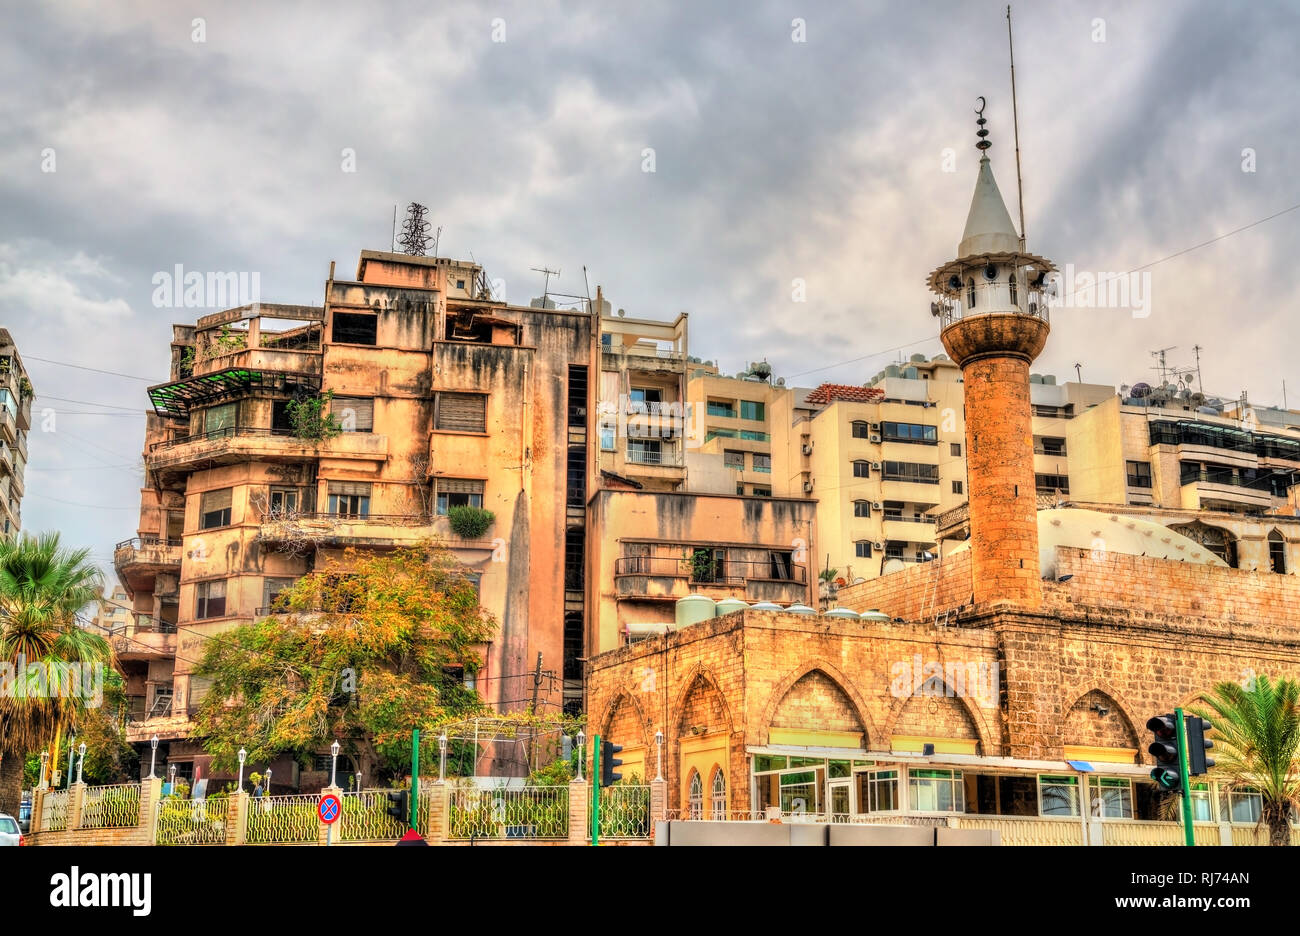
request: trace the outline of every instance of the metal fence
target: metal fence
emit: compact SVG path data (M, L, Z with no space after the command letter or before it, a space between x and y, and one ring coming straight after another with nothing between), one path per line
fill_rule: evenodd
M138 783L89 787L84 790L80 823L80 827L89 829L135 827L139 822L141 787Z
M320 797L316 795L283 795L253 798L249 800L245 839L248 844L305 844L314 843L318 840L320 825L317 809Z
M600 790L600 809L599 834L601 839L647 839L651 836L653 825L651 818L651 787L647 785L619 784ZM587 822L587 837L591 838L592 810L595 804L589 802Z
M387 814L388 803L386 790L373 790L358 792L348 792L341 795L341 813L338 823L338 842L397 841L407 830L407 823L395 819ZM429 795L421 796L419 815L422 820L427 816L427 803Z
M537 786L512 789L482 789L466 788L449 791L447 838L453 840L480 839L566 839L568 834L569 808L569 790L567 786Z
M228 801L225 797L199 800L166 797L156 804L155 841L156 845L221 845L225 843Z
M44 796L42 803L40 830L45 831L63 831L67 829L68 817L69 794L67 790L47 792Z

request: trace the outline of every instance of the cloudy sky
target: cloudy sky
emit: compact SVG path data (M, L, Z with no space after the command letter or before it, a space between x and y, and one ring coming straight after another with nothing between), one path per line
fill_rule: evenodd
M1017 214L1004 4L992 2L516 3L102 3L92 0L6 11L0 45L0 324L12 330L38 389L22 524L29 530L60 529L109 567L114 542L135 534L145 386L165 380L170 324L205 312L154 307L152 276L173 269L259 272L263 301L320 304L330 260L349 276L362 248L388 248L393 205L422 201L442 230L440 254L481 261L516 303L541 293L540 265L563 271L553 290L583 293L582 271L632 316L690 314L692 351L734 372L763 357L793 383L862 382L901 354L941 352L923 278L956 251L976 174L974 98L987 96L994 168L1013 217ZM1014 12L1027 232L1031 249L1083 271L1118 273L1144 266L1297 205L1300 13L1294 4L1128 3L1017 3ZM1039 371L1115 384L1151 378L1149 350L1176 345L1170 361L1189 364L1199 343L1206 390L1280 404L1284 379L1300 405L1294 258L1300 245L1300 210L1151 266L1148 316L1123 309L1058 309ZM805 302L791 301L794 280L804 281Z

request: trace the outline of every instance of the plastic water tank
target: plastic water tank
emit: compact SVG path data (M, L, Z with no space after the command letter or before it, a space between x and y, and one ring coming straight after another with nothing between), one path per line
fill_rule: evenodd
M877 622L888 622L892 620L889 615L877 609L871 609L860 614L860 619L864 621Z
M780 606L772 602L764 601L752 605L750 609L757 611L779 611L783 610Z
M811 607L801 604L793 604L785 609L788 613L805 614L815 615L817 612Z
M720 616L738 611L749 609L750 605L746 602L737 598L726 598L716 602L716 615Z
M716 617L716 604L714 600L706 596L700 595L689 595L678 600L675 607L675 619L678 627L683 627Z
M825 616L859 621L860 617L858 613L850 609L837 607L826 612Z

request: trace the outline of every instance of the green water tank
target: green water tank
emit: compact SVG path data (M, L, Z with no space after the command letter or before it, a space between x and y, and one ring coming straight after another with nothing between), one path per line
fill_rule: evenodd
M888 622L893 619L887 614L877 609L872 609L861 613L860 619L864 621L875 622Z
M751 606L751 610L772 611L779 611L784 610L778 605L769 601L762 601Z
M716 617L716 604L714 600L706 596L700 595L689 595L678 600L675 607L675 620L678 628L683 627Z
M716 615L721 616L738 611L748 610L751 606L746 602L737 598L726 598L717 602L716 607Z
M826 612L826 616L846 619L847 620L859 620L859 614L851 609L837 607Z
M801 604L796 603L791 605L785 609L788 613L792 613L810 615L815 615L817 612L811 607Z

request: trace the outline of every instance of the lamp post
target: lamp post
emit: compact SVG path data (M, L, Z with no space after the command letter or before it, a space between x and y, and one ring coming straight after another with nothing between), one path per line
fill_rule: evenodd
M444 730L438 738L440 757L439 778L438 783L445 783L445 775L446 757L448 745L448 736Z
M578 773L577 780L583 781L583 763L585 758L584 754L586 737L583 730L580 728L576 735L576 739L579 751L578 764Z
M662 777L662 747L664 736L662 731L656 731L654 738L657 750L657 763L656 780L661 781L665 778Z
M337 759L340 748L340 743L336 740L331 745L332 764L331 771L331 776L330 787L336 787L336 775Z
M264 778L266 795L271 796L271 779L272 771L269 765Z
M70 787L72 783L73 768L75 753L76 738L74 735L69 742L69 756L67 776L66 786Z
M175 790L175 781L177 769L177 764L170 764L168 768L170 789L174 792Z
M40 756L41 762L41 770L39 787L42 789L47 789L47 779L46 774L49 755L49 751L42 751Z
M155 779L156 754L159 744L159 738L156 733L151 740L151 761L150 772L147 779Z
M79 745L78 750L79 758L77 768L77 783L79 784L83 783L83 778L84 758L86 753L87 747L85 743Z
M242 793L242 783L243 773L247 755L246 750L242 747L237 753L239 764L239 770L237 790L238 792Z

